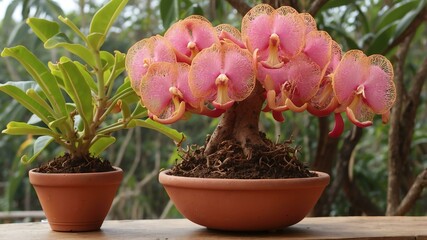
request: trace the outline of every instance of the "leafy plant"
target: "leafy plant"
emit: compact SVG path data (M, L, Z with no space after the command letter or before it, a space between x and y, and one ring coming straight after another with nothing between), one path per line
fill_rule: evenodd
M59 144L74 158L86 158L90 156L97 156L116 141L112 134L116 131L137 127L146 127L163 133L177 142L183 141L183 135L148 118L146 108L140 104L127 78L120 82L125 66L125 54L118 51L111 53L101 49L114 22L127 3L121 0L111 0L94 15L88 30L88 34L84 34L75 24L68 19L60 16L59 20L75 33L81 40L73 42L65 33L61 32L58 22L35 18L28 18L27 23L33 31L44 44L45 49L63 48L68 52L67 56L63 56L56 62L49 62L47 66L40 61L37 57L24 46L18 46L4 49L1 54L4 57L12 57L20 62L35 81L8 82L0 85L0 90L9 95L34 114L28 122L11 121L3 132L12 135L31 135L38 136L33 145L33 156L22 155L21 161L25 163L32 163L45 148L53 142ZM74 55L79 60L74 60L68 55Z

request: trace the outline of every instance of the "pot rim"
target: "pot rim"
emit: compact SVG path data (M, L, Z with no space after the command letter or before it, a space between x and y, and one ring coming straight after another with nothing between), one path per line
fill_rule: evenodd
M115 171L100 172L96 172L80 173L45 173L37 172L33 171L37 168L33 168L28 171L32 173L30 174L41 175L60 175L72 175L76 176L80 175L95 174L99 174L116 173L118 171L123 171L120 167L112 166L115 170Z
M318 177L300 178L274 179L230 179L208 178L185 177L166 174L172 170L168 169L167 170L161 171L159 175L159 182L164 185L175 187L188 188L227 190L266 190L283 189L306 188L312 188L323 187L329 184L330 180L330 176L326 173L317 171L310 171L318 174Z
M107 185L120 183L123 178L123 171L121 168L113 166L115 171L102 172L84 173L44 173L34 172L35 167L29 171L29 180L31 184L36 185L64 186L86 185ZM105 180L107 176L111 179L107 182ZM49 179L47 183L45 179Z

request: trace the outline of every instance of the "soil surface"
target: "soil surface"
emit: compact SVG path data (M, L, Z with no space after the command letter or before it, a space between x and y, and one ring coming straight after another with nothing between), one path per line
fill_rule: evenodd
M91 156L87 156L83 158L77 159L72 159L70 154L67 153L62 156L56 158L48 162L44 163L38 168L34 171L44 173L83 173L100 172L104 172L113 171L116 170L112 167L110 162L97 158Z
M205 156L204 152L205 146L193 146L188 148L180 153L182 161L172 168L171 175L190 177L209 178L251 179L267 179L290 178L304 178L318 176L314 172L310 172L307 166L297 159L298 149L292 146L291 140L281 144L274 144L263 136L265 144L264 146L245 146L250 149L250 154L245 154L243 149L238 142L228 141L222 142L215 153Z

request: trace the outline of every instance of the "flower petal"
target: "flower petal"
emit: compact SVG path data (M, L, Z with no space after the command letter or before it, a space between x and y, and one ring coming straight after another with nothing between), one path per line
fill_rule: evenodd
M331 59L325 74L328 75L334 71L340 62L342 58L342 51L340 45L336 42L332 40L332 46Z
M243 42L246 43L247 48L252 52L256 49L258 49L263 52L268 49L269 42L270 36L273 32L272 31L273 18L272 16L276 10L268 4L260 4L253 7L250 11L246 13L242 20L242 24L241 29Z
M329 137L335 138L339 137L342 133L344 129L344 122L342 117L340 113L335 113L334 116L335 122L333 130L332 130L328 133Z
M333 74L333 86L335 94L339 103L343 105L348 105L353 99L355 92L360 85L364 82L367 77L369 73L369 62L367 57L362 51L358 50L351 50L346 52L335 70Z
M168 63L162 62L164 63L153 63L149 68L141 83L140 92L141 98L142 96L144 106L153 114L159 116L163 113L171 102L173 96L168 89L176 85L177 68L175 64Z
M242 48L246 48L246 47L242 41L242 39L240 31L236 28L229 24L221 24L217 26L216 25L215 29L220 40L229 41L230 41L236 44L240 47Z
M298 14L296 10L288 6L281 7L276 10L267 4L259 4L253 8L243 17L242 24L242 37L248 48L252 52L259 48L259 58L264 61L268 59L271 52L270 45L272 44L271 39L275 35L273 43L278 43L279 45L275 52L280 58L291 58L299 53L302 49L304 45L305 25L303 17Z
M338 106L338 103L333 92L332 84L330 78L331 77L325 77L322 81L322 82L315 96L314 96L310 99L309 104L307 108L308 112L318 117L321 117L326 116L333 112Z
M186 110L186 103L193 107L199 107L201 101L193 96L189 90L188 83L186 83L188 78L189 66L184 63L172 63L163 62L159 63L153 63L149 68L141 83L140 91L140 95L145 106L149 111L151 117L157 121L166 124L172 123L182 118Z
M367 103L373 111L377 114L382 114L387 112L391 107L394 103L396 98L396 91L395 86L393 80L393 67L388 59L381 55L373 55L368 58L370 63L369 74L364 84L364 88L366 100Z
M134 88L136 92L139 92L139 86L143 76L144 76L147 71L150 64L154 62L176 62L175 54L172 47L167 40L161 36L157 35L149 38L144 39L134 44L128 51L126 57L126 69L130 78L132 87Z
M220 84L221 86L221 91L225 91L222 87L225 85L229 100L240 101L249 96L255 86L255 70L253 67L253 59L251 54L246 49L242 49L238 46L232 43L222 43L220 44L215 44L209 48L202 50L193 60L190 71L189 78L189 82L190 88L196 97L202 97L209 101L213 101L217 96ZM222 99L227 99L224 95Z
M302 106L306 103L315 95L319 88L320 83L322 79L322 73L320 67L305 55L302 53L297 56L289 61L285 66L286 70L287 68L286 75L287 80L282 86L282 93L286 96L298 107Z
M177 22L170 27L165 34L165 38L169 40L176 51L181 54L191 59L200 51L205 48L209 47L214 43L219 41L215 30L212 26L210 22L203 17L199 16L191 16Z
M366 127L372 125L373 119L375 114L372 110L364 101L363 97L360 95L356 95L350 105L346 108L346 112L348 117L352 123L359 127Z
M199 108L202 101L201 99L194 96L190 89L188 82L188 76L190 69L190 65L189 65L185 63L177 63L177 70L178 72L177 77L176 86L180 91L182 94L182 100L184 101L192 107L195 108Z
M282 6L276 10L278 14L275 15L273 27L273 33L275 33L279 36L280 40L280 47L284 57L289 59L300 53L304 46L305 30L305 25L304 20L296 11L296 10L288 6Z
M299 13L299 15L303 18L305 27L305 34L307 34L312 31L316 31L317 29L317 24L315 20L311 14L307 13Z
M309 57L316 63L319 65L322 70L326 70L326 68L329 64L331 60L332 50L332 40L330 36L327 32L323 31L312 31L306 35L306 44L304 49L304 53Z

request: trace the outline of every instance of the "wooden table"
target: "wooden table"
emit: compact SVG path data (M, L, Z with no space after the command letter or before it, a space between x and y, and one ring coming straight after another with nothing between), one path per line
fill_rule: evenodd
M47 223L28 223L0 224L0 239L16 240L21 239L42 240L59 239L124 239L128 240L137 239L258 239L262 238L275 239L394 239L408 239L427 240L427 217L323 217L321 218L306 218L299 223L293 226L282 230L271 232L244 233L240 232L225 232L210 230L195 224L185 219L151 220L134 220L106 221L103 225L101 230L94 232L72 233L63 233L51 231Z

